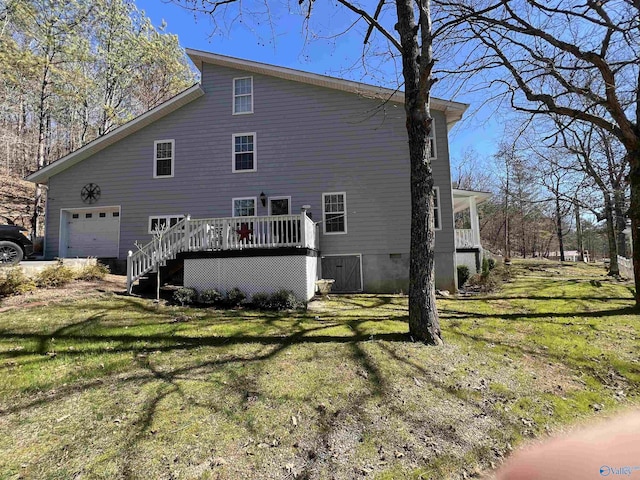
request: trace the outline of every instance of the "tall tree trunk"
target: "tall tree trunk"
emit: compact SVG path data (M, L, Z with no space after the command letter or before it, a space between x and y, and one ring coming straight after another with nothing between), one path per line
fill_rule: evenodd
M629 215L631 219L632 241L632 252L635 288L635 293L636 307L640 308L640 144L635 151L631 151L627 156L628 162L630 166L630 185L631 193Z
M46 104L49 80L50 66L50 53L48 48L44 56L45 62L40 80L40 92L38 108L38 140L37 144L36 169L37 170L45 166L46 144L45 146L46 132L46 121L47 117ZM32 230L34 238L40 235L38 224L38 220L42 211L42 189L40 185L36 184L34 196L34 205L31 221Z
M614 208L615 222L617 241L618 254L624 257L627 257L626 235L623 233L626 227L625 200L624 190L621 188L617 188L614 192Z
M584 250L583 236L581 222L579 205L577 199L574 202L575 207L576 227L576 231L577 247L580 261L583 262L585 261Z
M610 264L608 275L613 276L619 276L619 267L617 258L618 254L614 220L613 209L613 203L609 194L605 194L604 198L605 202L605 217L607 236L609 250Z
M525 220L524 209L522 204L522 200L520 200L519 208L521 228L521 232L520 233L522 246L521 247L522 257L527 259L526 252L527 254L526 245L527 232L525 226Z
M415 21L413 0L396 0L398 21L396 28L399 34L402 48L403 72L405 83L405 107L410 159L411 193L410 283L409 290L409 333L415 338L426 343L437 345L442 343L435 294L434 248L435 244L433 209L433 179L428 147L428 139L432 122L429 109L429 92L431 85L432 52L429 37L425 46L425 38L431 35L429 0L422 0L421 24L423 48L420 52L417 36L418 28ZM421 78L420 64L428 66L427 72L423 71L427 78ZM425 8L428 24L425 24Z
M563 263L565 260L564 246L563 239L562 224L562 220L560 200L557 194L555 199L556 215L556 221L557 235L560 253L560 259Z
M506 181L505 194L504 217L504 221L505 231L504 233L505 237L505 244L506 258L510 258L511 256L510 228L509 221L509 173L507 169Z

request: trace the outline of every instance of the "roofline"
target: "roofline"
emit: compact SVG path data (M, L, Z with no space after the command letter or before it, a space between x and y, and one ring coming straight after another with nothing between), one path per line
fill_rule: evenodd
M494 195L490 192L480 191L460 189L453 188L452 191L453 195L456 195L465 197L469 197L473 196L485 200Z
M202 72L202 63L207 63L285 79L357 94L366 97L378 98L397 103L404 103L404 92L387 88L299 70L217 54L196 49L186 48L186 53L197 68ZM431 106L436 110L444 112L447 119L447 124L450 128L460 119L469 106L468 104L431 97Z
M204 92L198 83L179 93L168 100L122 125L105 135L99 137L52 163L27 176L25 180L37 183L46 183L50 177L59 173L104 149L122 139L140 130L146 126L202 96Z

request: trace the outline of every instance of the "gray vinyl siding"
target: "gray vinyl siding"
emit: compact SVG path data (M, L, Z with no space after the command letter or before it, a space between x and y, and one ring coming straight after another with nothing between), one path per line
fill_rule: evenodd
M125 258L128 250L134 250L134 241L149 242L148 216L191 214L193 218L231 217L231 199L235 197L258 197L262 191L268 196L292 196L291 213L298 213L302 205L310 204L314 221L322 220L322 192L347 192L348 233L344 235L321 235L321 254L359 253L365 255L408 254L410 217L409 164L403 105L390 103L380 107L380 101L330 89L254 74L254 114L232 116L233 78L247 76L246 72L204 64L202 80L205 95L198 99L50 179L49 188L46 253L49 258L58 255L60 209L86 207L79 198L82 186L93 181L100 186L102 194L96 206L121 206L120 258ZM435 183L440 189L442 228L436 235L436 252L455 252L446 120L442 112L434 111L438 156L433 163ZM257 132L257 173L232 173L232 133ZM175 169L173 178L153 178L153 141L175 139ZM258 199L257 214L267 215L267 210Z

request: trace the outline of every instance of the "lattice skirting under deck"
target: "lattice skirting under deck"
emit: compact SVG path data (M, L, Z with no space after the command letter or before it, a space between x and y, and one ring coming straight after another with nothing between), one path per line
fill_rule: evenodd
M297 298L302 301L311 300L315 291L315 282L317 278L317 256L293 255L291 256L264 256L248 257L184 259L184 286L200 291L213 288L223 293L236 287L248 295L260 292L272 293L282 289L293 291Z

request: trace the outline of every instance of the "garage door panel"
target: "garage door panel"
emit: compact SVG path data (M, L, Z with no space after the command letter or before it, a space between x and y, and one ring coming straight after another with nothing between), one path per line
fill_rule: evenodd
M115 208L102 208L104 209L86 210L78 212L70 212L67 216L66 254L67 257L118 257L120 225L119 210ZM105 214L101 218L100 213Z

